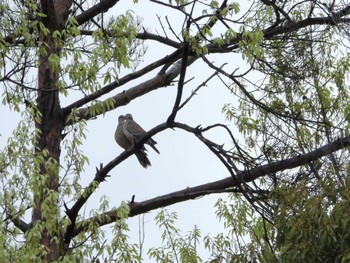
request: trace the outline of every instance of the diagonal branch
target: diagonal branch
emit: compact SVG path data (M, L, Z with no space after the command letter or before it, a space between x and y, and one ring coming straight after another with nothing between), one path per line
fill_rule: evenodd
M179 79L177 93L174 105L171 113L167 120L167 124L168 122L169 124L174 122L176 115L177 112L181 101L183 90L185 79L186 74L187 64L189 53L189 48L190 50L189 44L185 42L185 44L182 58L181 65L180 77ZM187 30L190 26L190 23L188 23L187 28Z
M94 178L90 183L88 187L86 187L81 196L77 200L71 208L66 207L66 213L71 222L67 227L65 235L65 244L69 245L72 238L72 234L76 224L76 220L80 210L90 197L95 191L98 187L101 182L105 181L107 177L109 177L108 173L115 167L130 156L135 153L136 150L140 148L140 146L144 143L154 135L170 127L165 123L164 123L157 126L145 134L139 141L135 143L134 147L123 152L117 157L111 161L105 166L100 163L100 168L96 168L96 174Z
M98 15L104 12L107 12L108 10L119 2L119 0L101 0L95 5L85 11L77 16L76 15L76 19L79 25L81 25Z
M309 163L332 153L350 146L350 135L345 137L338 139L315 150L305 154L301 154L295 157L263 165L250 169L236 172L234 176L209 183L192 187L188 187L185 189L160 196L141 202L135 202L133 201L129 203L130 209L129 217L131 217L148 212L163 207L193 199L206 195L219 192L229 191L243 183L241 179L246 183L251 182L263 176L274 173L298 167ZM86 231L90 221L93 222L100 226L106 225L116 221L118 218L116 214L116 210L111 210L100 215L92 217L77 223L77 227L70 233L72 238L79 234L81 231ZM200 130L180 123L173 123L174 127L179 128L191 133L198 134Z
M162 87L169 85L180 73L181 67L176 67L176 65L172 68L171 68L166 72L158 75L138 85L120 93L110 98L114 100L114 109L121 106L126 105L131 101L147 93ZM89 113L89 107L79 109L78 117L82 119L89 119L97 116ZM191 65L197 58L190 56L187 62L187 66ZM105 101L100 102L105 104ZM97 115L102 114L101 112ZM67 110L65 113L67 114ZM67 123L70 124L72 123Z
M18 217L14 217L10 219L14 225L15 226L24 233L25 233L29 230L31 229L32 225L27 223L19 218Z
M218 75L218 72L217 71L215 72L211 75L196 88L192 91L191 95L178 107L178 110L182 109L193 97L193 96L197 95L197 93L201 88L206 86L209 81L214 77Z
M139 77L144 75L158 67L167 63L170 63L178 59L183 49L178 49L170 55L166 56L163 58L148 65L140 70L129 74L121 78L120 79L109 84L97 91L78 100L64 108L63 109L64 114L67 116L73 108L78 108L98 98L127 83L132 80L136 79ZM90 118L84 115L89 108L85 108L80 110L80 117L82 118L85 116L86 120ZM118 101L116 100L119 95L115 96L116 103L115 108L124 104L118 104ZM132 88L127 91L121 94L130 93L134 93L129 91L133 89ZM130 100L136 98L129 95L131 97ZM172 76L171 79L173 79L177 76ZM142 86L141 84L136 87ZM161 77L157 78L161 80ZM145 93L141 93L142 96ZM124 97L123 95L119 97ZM162 84L165 85L166 83ZM155 87L158 88L159 86Z

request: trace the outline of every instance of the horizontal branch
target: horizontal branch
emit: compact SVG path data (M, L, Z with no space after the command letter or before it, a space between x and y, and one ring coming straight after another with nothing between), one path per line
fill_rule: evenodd
M244 179L244 183L252 182L262 176L298 167L309 163L327 155L350 146L350 136L347 136L334 141L306 154L268 164L259 166L249 170L239 171L235 176L193 187L188 187L182 190L160 196L141 202L133 202L129 203L130 209L130 217L142 214L153 210L189 200L220 191L224 192L240 185ZM89 224L89 222L93 222L100 226L109 224L118 220L115 209L96 216L95 216L77 223L77 226L72 233L72 237L74 237L83 231L87 230L86 228ZM187 126L183 124L175 123L174 127L180 128L192 133L198 133L198 129Z
M141 202L130 202L129 204L130 210L129 217L132 217L149 212L153 210L171 205L177 203L185 201L191 200L211 194L225 193L230 192L238 192L233 189L206 189L204 186L202 191L199 186L195 189L193 188L187 188L183 190L171 193ZM117 210L114 209L104 213L100 216L96 216L83 221L77 223L77 226L74 230L72 234L72 239L80 233L87 230L86 227L88 227L89 222L94 222L99 226L103 226L114 222L119 219L116 214Z
M344 14L340 13L336 16L328 17L319 17L309 18L296 22L291 22L284 25L263 31L266 39L272 38L273 36L291 32L296 31L299 29L314 25L336 25L342 23L349 23L350 19L348 18L342 18L343 15Z
M181 44L181 43L175 41L170 39L171 38L166 37L162 37L162 36L145 31L142 33L137 33L136 38L143 40L153 40L166 45L171 46L175 48L180 48Z
M160 43L173 47L177 49L181 47L181 43L178 42L171 39L170 38L161 36L156 34L150 33L145 30L141 33L137 33L135 37L136 39L147 40L153 40ZM80 30L80 33L81 35L92 36L95 31L93 30ZM104 33L111 37L112 37L112 34L108 31L104 31Z

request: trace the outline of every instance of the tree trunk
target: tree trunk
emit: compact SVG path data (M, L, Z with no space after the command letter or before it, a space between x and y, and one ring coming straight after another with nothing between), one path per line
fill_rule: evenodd
M37 109L39 114L35 124L37 131L36 152L36 156L41 158L37 168L39 172L33 184L34 189L34 204L32 216L32 225L41 224L41 233L40 244L46 249L45 261L50 262L58 259L62 232L59 218L60 218L58 191L59 187L59 167L60 149L61 133L64 126L57 85L57 81L59 77L59 63L54 65L50 63L50 59L55 58L59 58L60 51L52 36L53 31L62 29L56 23L56 15L53 1L42 1L41 6L42 12L47 15L42 21L49 33L39 32L39 55ZM39 185L38 182L45 182Z

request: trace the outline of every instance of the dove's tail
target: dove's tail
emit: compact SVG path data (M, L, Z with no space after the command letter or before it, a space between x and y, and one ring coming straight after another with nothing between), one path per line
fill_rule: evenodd
M135 154L138 160L143 167L146 168L149 166L151 166L151 164L148 158L146 153L143 151L137 151Z
M155 145L157 144L157 142L151 138L145 143L147 144L155 151L159 154L160 154L159 150L157 149Z

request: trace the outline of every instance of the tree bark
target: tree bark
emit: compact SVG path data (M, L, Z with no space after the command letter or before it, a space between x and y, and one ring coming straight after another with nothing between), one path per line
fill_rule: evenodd
M41 10L47 16L42 19L43 24L50 33L39 32L38 85L37 100L37 117L35 120L35 124L37 136L36 145L36 156L40 158L38 166L38 174L33 176L37 191L34 191L34 205L32 215L32 225L41 224L42 228L40 243L45 249L47 253L44 260L50 262L58 259L62 230L58 218L60 218L58 193L59 185L59 165L60 151L61 133L64 127L64 120L61 110L57 85L57 81L59 78L59 65L50 64L50 59L60 57L60 50L51 34L56 30L62 31L72 1L61 1L56 7L53 1L41 1ZM38 181L45 181L42 185L38 186Z

